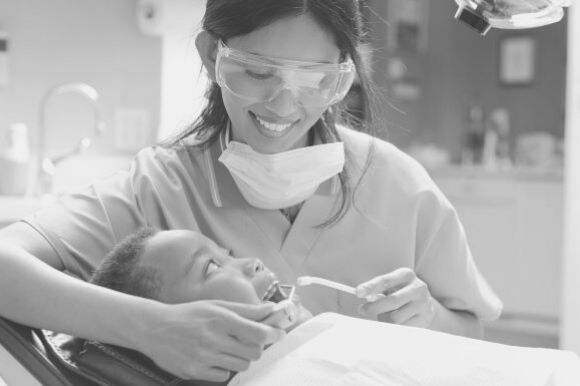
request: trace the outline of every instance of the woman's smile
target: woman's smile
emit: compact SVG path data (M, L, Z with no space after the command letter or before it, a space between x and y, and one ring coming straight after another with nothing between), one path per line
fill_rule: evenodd
M307 145L307 134L328 107L318 106L302 105L293 91L285 88L261 102L241 98L224 87L222 91L223 102L231 122L233 140L247 144L254 150L263 154L272 154L286 151ZM340 50L332 36L311 15L305 14L295 17L279 19L261 28L244 35L231 37L225 42L231 49L259 55L263 57L285 59L296 61L320 63L338 63L340 58Z
M284 135L291 130L294 125L299 122L299 120L289 121L282 121L262 116L250 111L249 114L256 127L261 134L268 137L272 137L276 138L280 137Z

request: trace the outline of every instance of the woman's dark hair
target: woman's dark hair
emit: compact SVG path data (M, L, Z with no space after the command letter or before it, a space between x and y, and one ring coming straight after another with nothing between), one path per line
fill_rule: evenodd
M344 103L337 104L329 108L312 127L324 143L340 139L335 123L344 121L361 130L374 134L372 99L373 92L368 71L364 64L359 51L360 45L365 40L365 28L359 2L355 0L208 0L202 28L225 42L232 37L244 35L281 19L306 14L311 16L334 37L343 58L351 57L356 66L364 119L360 120L346 113ZM199 141L198 146L205 148L213 143L219 136L220 131L227 127L229 120L222 98L220 87L214 81L206 91L207 104L196 121L185 130L167 143L170 146L175 146L191 135L196 135ZM342 200L340 207L322 226L331 225L342 218L351 205L353 189L349 177L347 156L347 166L339 175L341 184Z
M89 281L90 283L128 294L150 299L156 299L160 289L161 281L156 270L139 264L145 245L146 241L159 232L158 228L144 227L126 237L113 248L96 269Z

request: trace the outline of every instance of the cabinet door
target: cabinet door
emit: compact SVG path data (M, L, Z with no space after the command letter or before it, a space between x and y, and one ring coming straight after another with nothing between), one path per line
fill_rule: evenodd
M531 316L555 318L560 314L560 297L562 281L562 250L563 228L563 184L559 182L548 182L526 181L519 184L519 194L520 210L518 216L519 229L518 236L518 251L517 255L520 272L518 279L518 307L521 312L528 312Z
M436 181L440 187L455 207L464 226L475 261L478 267L491 286L504 303L504 312L514 312L520 308L521 301L520 292L515 289L520 285L516 282L520 276L519 262L517 258L518 248L518 208L517 192L512 183L492 181L479 182L475 180L461 179L444 179Z
M456 208L464 226L476 263L492 287L504 302L504 317L510 317L555 321L559 314L561 284L563 212L563 186L561 181L512 180L444 178L437 181L441 188Z

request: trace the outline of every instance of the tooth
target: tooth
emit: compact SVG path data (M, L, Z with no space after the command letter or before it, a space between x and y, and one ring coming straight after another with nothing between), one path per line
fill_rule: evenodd
M280 132L291 126L291 123L285 124L277 124L269 122L267 122L260 118L259 116L255 115L258 120L262 125L271 130L275 131Z

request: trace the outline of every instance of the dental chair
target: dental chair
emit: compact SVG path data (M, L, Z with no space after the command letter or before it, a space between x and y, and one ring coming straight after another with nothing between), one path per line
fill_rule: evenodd
M0 345L10 353L40 384L48 386L92 386L99 385L99 383L92 382L87 378L78 374L73 370L60 363L51 353L47 351L43 343L40 338L40 331L0 318Z
M174 376L160 369L147 357L135 351L115 346L102 344L71 337L67 335L31 328L0 318L0 345L18 361L41 385L48 386L158 386L162 385L181 386L203 386L218 385L217 383L200 381L187 381Z

